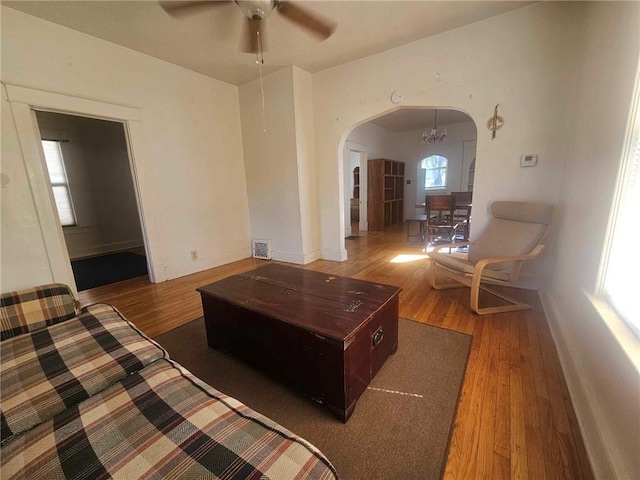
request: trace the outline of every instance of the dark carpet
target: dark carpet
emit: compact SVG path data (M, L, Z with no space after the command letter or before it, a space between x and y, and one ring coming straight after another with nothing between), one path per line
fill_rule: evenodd
M156 338L169 352L170 356L213 387L236 398L314 444L331 460L343 480L415 480L439 479L442 475L472 338L467 335L402 319L399 323L399 347L397 353L390 357L358 401L352 417L345 425L322 406L274 381L245 364L207 346L204 321L200 318Z
M344 238L347 240L353 240L361 238L360 236L356 235L351 235Z
M110 254L77 260L73 260L71 263L78 291L81 291L148 274L146 256L128 252L120 252L118 253Z

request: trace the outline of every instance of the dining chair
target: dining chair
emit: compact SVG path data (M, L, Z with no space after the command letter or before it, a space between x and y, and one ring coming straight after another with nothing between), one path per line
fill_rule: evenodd
M465 241L469 239L471 216L472 192L466 191L462 192L452 192L455 198L455 202L456 208L453 216L459 225L458 232L462 232L462 236Z
M425 199L425 205L426 223L425 228L427 245L437 243L440 239L445 239L449 242L453 242L455 238L456 229L458 225L454 218L455 204L455 199L453 195L427 195Z

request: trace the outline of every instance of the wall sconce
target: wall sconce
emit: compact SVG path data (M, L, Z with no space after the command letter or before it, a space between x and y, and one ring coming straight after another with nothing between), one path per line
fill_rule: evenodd
M498 115L498 110L499 104L496 104L494 110L494 114L487 122L487 127L492 133L492 140L495 139L496 131L500 129L504 126L504 118Z

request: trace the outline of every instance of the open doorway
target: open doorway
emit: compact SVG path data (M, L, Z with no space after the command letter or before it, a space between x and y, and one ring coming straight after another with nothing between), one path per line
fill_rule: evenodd
M464 112L452 108L404 107L381 115L355 127L347 136L345 142L345 191L349 192L347 182L351 159L350 145L358 143L366 154L364 162L367 175L360 175L360 190L367 189L365 219L369 230L397 232L406 232L406 244L425 248L427 238L426 201L427 196L457 196L461 208L455 208L455 218L460 227L455 230L456 237L468 239L471 231L471 208L475 177L477 128L472 118ZM345 195L345 218L351 200ZM346 222L346 233L353 222ZM375 165L382 167L376 175Z
M147 258L124 126L118 122L36 110L36 115L51 188L78 291L97 287L136 277L148 279Z
M346 228L347 237L355 237L359 236L360 231L366 229L361 227L361 221L365 215L363 211L364 191L362 184L364 180L362 173L364 172L363 163L364 152L348 149L348 166L345 178L345 190L347 194L348 204L348 210L346 214L347 223Z

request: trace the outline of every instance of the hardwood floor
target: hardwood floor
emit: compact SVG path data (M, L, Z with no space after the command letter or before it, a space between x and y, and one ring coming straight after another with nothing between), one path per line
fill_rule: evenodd
M419 246L405 244L405 229L399 228L392 232L353 232L361 238L346 241L350 260L341 263L320 260L303 267L309 269L403 287L400 299L400 316L421 322L459 331L473 336L473 342L449 451L444 479L552 478L589 479L593 477L551 334L536 292L510 290L535 308L530 311L478 316L469 311L469 289L434 291L428 285L428 262ZM248 259L159 284L151 284L143 277L79 293L81 303L107 302L112 304L148 335L156 336L202 315L199 293L194 290L199 286L264 265L264 261Z

